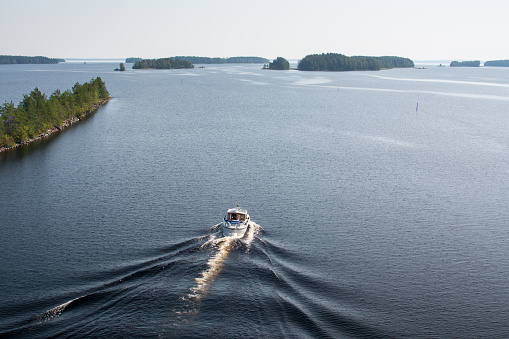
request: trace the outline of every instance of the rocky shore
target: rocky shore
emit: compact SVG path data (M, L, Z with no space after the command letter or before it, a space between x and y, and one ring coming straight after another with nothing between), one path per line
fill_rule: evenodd
M111 98L111 97L106 100L104 100L94 105L93 110L84 112L80 118L74 116L64 121L60 126L52 128L38 135L31 139L25 141L21 143L17 143L13 146L9 147L0 147L0 153L4 151L16 148L42 139L51 135L52 134L67 128L73 124L78 122L84 118L96 112L98 108L107 103Z

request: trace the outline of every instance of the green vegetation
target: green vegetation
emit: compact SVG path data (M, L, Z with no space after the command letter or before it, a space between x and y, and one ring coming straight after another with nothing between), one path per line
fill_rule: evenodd
M217 57L215 58L206 57L190 56L175 56L174 58L188 61L194 64L222 64L226 63L226 59Z
M126 58L125 62L128 63L137 63L135 62L143 60L142 58L136 57L129 57L131 58Z
M120 63L119 67L121 68L116 68L115 71L124 71L126 70L124 64L125 63Z
M145 59L137 62L133 65L132 69L171 69L190 68L194 68L194 65L190 62L186 60L177 59L173 58L163 58L161 59Z
M450 63L450 67L479 67L480 65L480 61L463 61L461 62L457 61L453 61Z
M230 57L226 59L227 61L227 63L264 63L269 62L269 60L265 58L257 57L252 57L254 56L248 57L244 57L240 56L242 57Z
M18 56L0 55L0 64L56 64L60 62L66 62L62 59L50 58L42 56L28 57L30 56Z
M386 69L397 68L410 68L415 67L414 63L411 59L407 58L400 57L394 56L383 56L381 57L374 57L379 60L380 60L382 64L382 68Z
M175 56L175 57L156 59L144 59L131 57L126 59L126 63L134 63L133 69L145 69L149 68L160 69L189 68L194 68L194 64L216 64L239 63L266 63L270 60L259 57L233 57L225 58L215 57L183 56Z
M491 61L486 61L484 64L484 66L492 66L505 67L509 67L509 60L495 60Z
M58 129L71 119L78 118L91 112L99 106L109 100L109 94L101 78L97 77L89 82L82 85L76 83L71 90L67 90L62 93L57 89L49 98L36 87L29 95L24 95L23 99L16 108L12 102L3 104L0 108L0 148L5 147L11 147L28 141L50 130Z
M213 58L209 57L187 56L176 56L175 59L185 60L190 62L194 64L215 64L238 63L266 63L270 61L264 58L258 57L233 57L225 58L215 57Z
M284 58L282 57L277 57L277 58L272 61L274 62L270 62L268 68L272 70L288 70L290 66L289 62Z
M352 71L373 70L388 69L398 67L414 67L413 61L407 58L392 56L375 57L359 56L355 56L349 57L342 54L332 53L323 54L317 54L309 55L298 62L298 70L309 71Z

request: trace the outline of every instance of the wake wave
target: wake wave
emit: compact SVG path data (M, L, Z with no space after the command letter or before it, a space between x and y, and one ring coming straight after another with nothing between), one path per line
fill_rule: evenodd
M239 239L247 246L248 251L250 247L252 243L252 242L263 229L261 226L253 222L249 222L248 229L246 233L243 238Z
M175 267L180 260L178 257L187 255L197 248L196 242L202 240L204 236L197 238L189 239L172 245L163 249L158 249L153 252L159 255L147 261L121 267L105 272L97 273L97 277L88 277L93 280L97 279L105 282L102 285L88 293L67 301L40 314L32 318L24 325L17 329L21 331L35 325L40 325L60 317L67 310L71 304L74 306L88 304L99 299L104 300L108 299L122 283L123 292L139 285L139 280L145 277L151 277L170 267ZM98 307L107 307L104 304Z
M79 297L68 301L49 310L35 317L35 321L39 323L43 323L53 319L61 315L64 310L72 303L78 300L83 297Z
M189 303L185 309L180 311L174 311L180 315L196 315L199 310L201 300L207 296L215 280L223 268L227 258L236 244L243 243L247 248L247 253L253 241L263 229L261 226L253 222L249 222L247 232L242 238L224 237L220 237L221 231L211 234L209 240L203 244L200 248L217 247L217 252L207 261L207 268L201 272L199 277L195 278L195 285L189 289L190 293L180 299ZM221 224L218 224L211 227L208 232L218 230Z
M125 297L127 290L134 289L140 285L140 279L150 278L170 268L185 272L186 266L182 266L183 261L182 257L188 258L197 252L210 251L211 253L207 260L206 266L194 279L194 284L188 291L176 297L185 303L173 309L173 313L177 315L177 322L175 326L179 327L193 321L201 308L202 301L207 297L217 278L224 268L227 259L234 249L249 253L254 240L258 238L258 234L264 229L259 225L251 221L243 238L223 237L220 224L213 225L207 230L207 234L159 249L154 249L152 253L157 255L141 262L118 268L112 271L98 273L97 277L90 278L109 281L80 296L58 305L32 318L23 325L13 329L12 333L23 333L30 330L34 326L43 325L60 317L66 312L71 312L71 308L79 307L103 310L111 306L108 302L115 302Z

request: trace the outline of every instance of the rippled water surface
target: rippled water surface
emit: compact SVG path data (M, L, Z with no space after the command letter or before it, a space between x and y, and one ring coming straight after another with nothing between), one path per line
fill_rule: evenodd
M68 63L56 65L1 65L0 70L0 101L17 103L35 87L49 95L57 88L64 90L100 75L114 99L86 120L37 144L0 154L0 337L109 337L332 338L431 338L509 338L509 332L509 68L436 68L337 73L260 70L261 65L210 65L190 70L131 70L114 73L115 63ZM227 209L238 204L250 212L252 223L243 239L222 238L218 225Z

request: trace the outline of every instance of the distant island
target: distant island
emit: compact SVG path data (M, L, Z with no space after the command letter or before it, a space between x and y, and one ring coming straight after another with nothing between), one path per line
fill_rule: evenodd
M486 61L484 64L484 66L488 66L505 67L509 67L509 60L494 60L490 61Z
M213 58L209 57L187 56L176 56L172 58L189 61L194 64L217 64L240 63L266 63L270 61L265 58L260 57L248 56L230 57L226 58L214 57Z
M480 61L461 61L463 62L457 61L453 61L450 63L450 67L480 67Z
M392 56L375 57L363 56L355 56L349 57L342 54L334 53L308 55L298 62L298 70L307 71L355 71L376 70L396 68L407 68L414 67L414 62L407 58Z
M124 71L126 70L124 64L125 63L120 63L119 66L120 67L113 70L115 71Z
M144 59L140 61L135 62L135 64L131 67L134 69L173 69L190 68L194 68L194 66L190 61L173 58L162 58L160 59Z
M126 58L125 62L128 63L135 63L135 62L143 60L142 58L136 57L128 57L130 58Z
M289 70L290 66L288 60L282 57L278 57L275 59L267 65L264 65L263 69L278 70Z
M152 63L152 65L156 65L155 60L166 60L170 59L175 60L186 61L194 65L192 66L188 65L183 67L177 66L168 68L193 68L195 64L218 64L241 63L267 63L270 61L268 59L260 57L247 56L231 57L226 58L214 57L185 56L184 56L173 56L173 57L158 59L145 59L134 57L126 58L125 63L134 63L143 62L140 64L144 65L146 60L151 60L147 63ZM155 67L141 67L146 68L169 69L165 67L161 68ZM166 61L158 61L158 63L166 63Z
M64 91L56 90L49 98L36 87L29 95L25 95L17 107L12 102L3 104L0 108L0 152L12 148L38 140L71 125L94 111L109 100L110 96L102 79L98 77L81 85L77 82L71 90Z
M65 60L56 58L50 58L42 56L16 56L4 55L0 55L0 64L57 64L60 62L65 62Z

